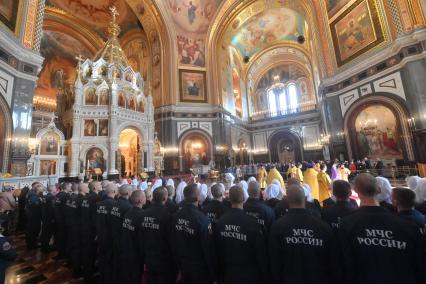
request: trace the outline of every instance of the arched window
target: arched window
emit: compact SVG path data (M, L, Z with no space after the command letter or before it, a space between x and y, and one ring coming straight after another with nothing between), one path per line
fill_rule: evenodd
M289 102L287 108L289 110L287 111L292 113L297 112L298 103L297 96L297 89L295 84L293 83L288 85L288 94Z
M285 89L282 89L282 92L278 95L280 114L283 115L287 113L287 102L286 93Z
M277 102L275 93L271 90L269 90L268 95L268 100L269 108L271 116L276 116L277 114Z

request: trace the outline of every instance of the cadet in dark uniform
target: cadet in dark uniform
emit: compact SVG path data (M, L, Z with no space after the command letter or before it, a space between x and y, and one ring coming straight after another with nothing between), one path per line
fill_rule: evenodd
M172 226L172 236L171 236L173 251L182 275L182 282L186 284L205 284L212 283L215 277L215 260L213 243L212 238L211 224L208 218L198 209L199 195L200 193L196 184L192 184L185 187L184 192L184 203L182 209L178 211L173 217Z
M261 192L259 184L253 181L249 183L248 192L249 197L244 204L244 212L249 215L255 218L262 227L267 235L268 234L270 227L275 220L275 216L274 211L261 200L260 201L260 196Z
M397 215L404 219L412 222L418 226L423 232L426 228L426 217L422 213L415 209L415 200L416 196L414 192L410 189L406 188L394 188L392 191L392 202L394 207L397 208Z
M140 245L139 234L143 211L142 208L146 200L144 192L138 190L133 192L130 197L130 201L132 205L132 208L128 210L124 216L124 220L122 224L121 243L121 260L120 262L121 266L120 270L121 274L120 280L127 284L140 284L143 272L143 254Z
M385 208L380 207L376 196L379 192L376 179L369 174L361 174L355 178L354 190L358 193L362 205L357 211L341 220L339 231L339 241L342 251L345 279L344 283L357 284L383 283L390 284L402 283L407 284L416 284L425 283L424 275L424 249L421 242L421 236L417 226L389 213Z
M142 216L142 220L140 228L140 236L141 246L143 250L147 272L147 284L176 284L176 269L170 245L169 238L170 228L172 217L168 209L165 205L167 198L167 191L162 187L156 189L153 193L153 203L151 207L143 212Z
M2 235L2 233L4 230L5 220L1 219L0 220L0 284L3 284L5 280L5 272L8 266L16 259L17 255L15 250L8 241L7 238Z
M218 183L216 183L211 187L211 191L213 198L203 209L203 211L207 216L210 220L211 222L215 222L229 210L229 206L228 208L223 202L224 195L225 189L223 185Z
M99 252L98 256L99 262L100 282L105 284L108 283L113 283L112 276L112 233L110 229L109 220L109 216L112 208L115 202L114 198L117 190L116 184L110 183L104 189L105 196L104 200L97 203L96 212L96 229Z
M243 190L238 186L232 186L229 191L229 196L232 208L219 219L215 227L215 237L219 262L220 275L223 275L225 283L232 284L238 284L242 283L246 284L269 283L268 278L268 268L267 249L266 242L262 228L255 219L245 214L243 210L244 196Z
M120 280L120 273L119 271L121 266L120 263L121 241L121 235L124 217L128 210L132 209L132 206L128 199L129 191L133 188L129 185L121 185L118 191L118 199L114 203L111 209L109 217L109 230L111 231L112 243L112 262L113 266L108 268L113 270L113 283L118 283Z
M35 184L31 191L27 194L26 205L25 210L27 219L26 230L26 241L27 249L30 250L37 248L37 244L38 238L40 232L41 224L41 195L44 189L44 186L40 184Z
M47 194L41 198L42 212L42 230L40 238L41 244L41 251L48 254L52 249L50 246L50 241L52 237L55 232L55 225L54 210L53 203L54 199L54 195L56 192L56 186L50 185L47 190Z
M310 213L305 207L305 200L304 191L302 187L298 185L293 185L287 188L287 199L290 207L289 211L272 225L270 233L269 246L273 283L278 284L284 283L288 284L311 283L321 284L330 283L332 269L331 265L333 256L331 251L332 239L333 233L329 226L324 222Z
M171 214L173 214L178 210L178 206L175 202L174 200L175 190L173 186L169 185L167 186L166 187L168 195L167 201L166 201L165 205L168 210Z
M62 183L60 192L57 193L54 198L53 203L54 212L56 229L55 240L56 247L58 251L58 255L54 258L58 260L66 257L66 253L67 243L66 245L67 238L66 225L65 220L66 202L67 196L71 190L71 183Z
M96 228L95 218L96 210L96 204L98 200L98 196L96 192L99 190L100 186L99 182L96 181L89 183L88 188L90 191L86 194L85 192L81 199L81 204L80 208L81 212L80 216L81 218L81 246L82 264L81 262L83 275L86 283L91 283L92 275L94 271L95 258L96 254L96 242L95 244ZM87 191L86 187L84 191Z
M332 187L333 195L335 196L336 200L335 204L323 209L322 214L322 219L326 222L331 226L333 230L337 232L339 226L339 222L341 218L350 214L354 212L357 208L350 202L349 197L351 194L351 185L347 182L343 180L337 180L332 183Z

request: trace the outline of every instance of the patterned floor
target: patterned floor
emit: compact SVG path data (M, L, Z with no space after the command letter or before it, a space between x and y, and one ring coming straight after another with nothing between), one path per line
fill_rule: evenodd
M57 261L53 259L56 255L56 251L48 254L42 254L39 250L27 251L25 244L25 234L21 234L9 239L13 246L17 251L18 257L14 264L7 269L5 283L10 284L23 284L46 283L50 283L54 284L61 283L72 284L83 283L83 278L77 279L73 279L70 270L66 266L65 260L61 260ZM97 283L96 279L93 283Z

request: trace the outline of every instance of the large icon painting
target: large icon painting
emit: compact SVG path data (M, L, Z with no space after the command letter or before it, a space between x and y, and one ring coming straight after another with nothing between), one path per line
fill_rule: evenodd
M204 71L186 70L180 70L180 98L181 102L196 102L203 103L207 102L206 79L206 75Z
M358 0L331 23L330 28L332 34L338 67L347 63L371 49L384 41L385 39L382 27L380 23L379 16L376 5L373 0Z
M207 139L202 136L197 134L194 134L189 136L184 140L182 144L184 167L188 168L195 167L202 165L208 165L210 157L209 153L209 143Z
M356 133L360 158L364 157L368 157L371 159L376 159L380 158L385 160L402 159L403 155L401 149L399 139L400 135L398 130L396 117L390 109L381 105L373 105L375 106L370 106L361 111L356 118L355 123Z
M103 172L105 168L105 161L103 156L103 152L98 148L93 148L88 151L86 156L87 160L86 168L94 172L97 170L95 169L99 169Z
M56 173L56 161L54 160L41 160L40 163L40 176L51 175L55 175Z
M58 147L59 137L57 134L53 133L48 133L41 138L40 147L40 155L58 155Z
M0 1L0 21L4 23L8 28L14 32L17 32L18 22L18 16L20 12L19 10L22 0L4 0Z

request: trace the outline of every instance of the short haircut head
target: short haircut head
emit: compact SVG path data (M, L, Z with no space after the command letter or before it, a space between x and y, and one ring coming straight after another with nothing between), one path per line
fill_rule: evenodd
M63 182L61 185L61 190L66 191L70 190L71 188L71 183L67 182Z
M332 188L333 194L336 198L341 199L348 199L351 194L351 186L347 181L341 180L337 180L332 183Z
M240 186L236 185L234 186L232 186L229 190L229 199L232 205L233 204L239 204L244 202L244 194L243 190Z
M260 198L260 194L261 190L259 184L257 183L258 182L252 181L248 184L248 188L247 192L249 196L249 197L254 198Z
M126 184L121 186L120 187L118 192L119 194L119 196L124 197L129 195L129 193L132 189L131 185Z
M403 208L407 209L411 208L415 206L415 202L416 196L414 192L410 189L404 188L394 188L393 191L393 198L397 201L397 205Z
M95 188L95 181L90 181L92 182L89 182L88 186L91 191L93 191Z
M225 190L224 186L218 182L211 187L211 191L213 198L217 199L223 197Z
M299 185L291 185L291 186L287 188L287 200L290 206L292 205L295 206L300 206L305 204L305 195L303 187Z
M164 187L160 187L156 189L155 189L153 193L153 197L152 199L154 203L160 204L165 201L168 197L168 192L166 188Z
M79 183L73 183L71 187L71 189L73 192L77 192L79 187Z
M355 178L354 187L356 192L361 194L365 196L373 197L379 193L378 190L378 186L376 178L370 174L364 173L362 173Z
M130 201L133 206L136 206L141 203L145 203L145 195L143 191L138 190L133 192L132 193L129 199Z
M48 192L51 193L56 191L56 186L54 185L49 185L47 189Z
M189 184L191 185L187 185L184 189L184 200L189 203L193 203L198 201L199 195L200 192L199 192L197 184Z
M300 185L300 181L298 179L294 178L290 178L289 180L288 178L287 185L287 186L296 185Z
M104 190L106 195L108 196L115 195L117 190L117 186L113 183L108 183L105 188L105 190Z

